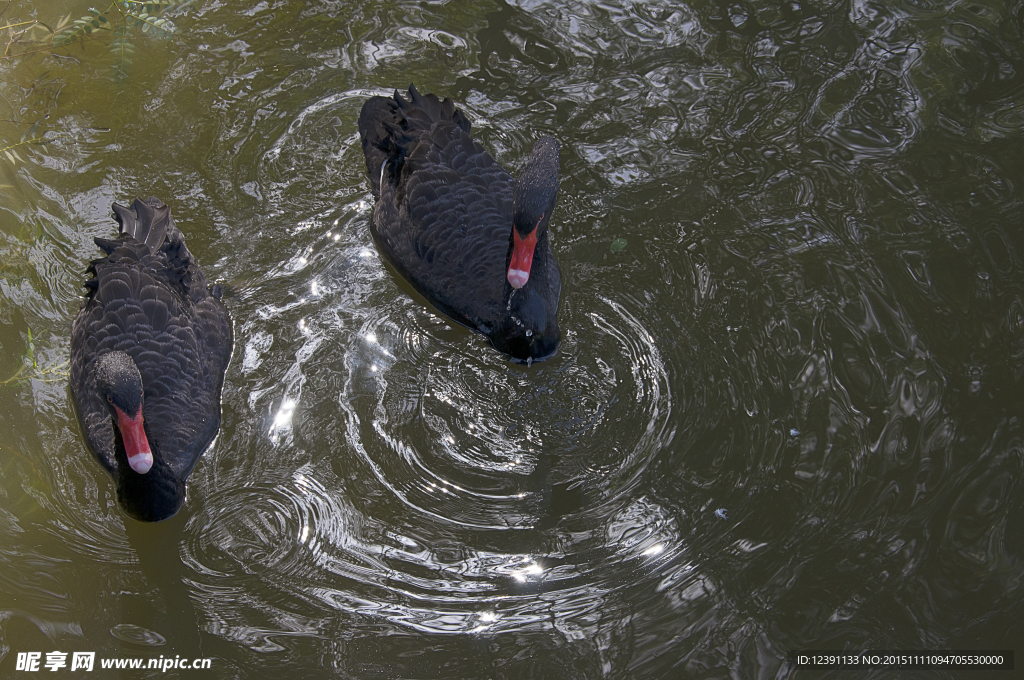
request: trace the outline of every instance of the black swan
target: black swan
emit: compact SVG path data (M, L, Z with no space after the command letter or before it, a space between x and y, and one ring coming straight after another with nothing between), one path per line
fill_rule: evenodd
M552 137L539 138L516 181L470 136L471 124L450 99L440 101L434 94L422 95L410 84L407 100L396 91L392 99L375 95L363 104L358 125L372 190L376 203L370 229L381 251L401 275L434 306L453 319L486 335L497 349L522 362L551 357L559 347L560 335L557 318L561 285L559 268L548 242L548 224L558 193L559 145Z
M232 324L218 287L208 290L205 275L195 262L170 214L170 209L157 198L135 200L130 208L113 203L114 216L121 226L117 240L94 239L107 256L91 262L86 298L73 326L71 342L70 385L85 438L100 464L115 478L119 504L131 516L142 521L158 521L174 516L184 500L186 480L194 465L216 435L220 424L220 397L225 372L232 350Z

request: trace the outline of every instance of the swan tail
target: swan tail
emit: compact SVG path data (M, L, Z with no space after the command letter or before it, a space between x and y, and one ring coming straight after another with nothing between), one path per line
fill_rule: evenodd
M114 217L120 226L120 233L131 237L138 241L147 245L154 252L162 246L169 230L176 233L173 220L170 215L170 208L159 199L151 197L145 201L137 198L129 208L116 203L113 204Z
M423 95L411 84L406 96L396 91L392 98L377 96L371 98L364 103L360 114L358 126L373 195L379 198L382 181L389 177L397 178L406 158L412 153L423 133L428 132L437 124L452 123L468 134L472 131L470 122L451 99L440 100L433 94Z

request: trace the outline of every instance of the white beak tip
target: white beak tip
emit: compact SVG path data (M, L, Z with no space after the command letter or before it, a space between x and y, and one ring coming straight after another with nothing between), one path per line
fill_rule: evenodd
M518 289L522 288L527 283L529 276L529 272L510 268L508 271L507 277L509 282L513 288Z
M146 474L151 468L153 464L153 457L151 452L146 451L130 456L128 461L131 468L138 474Z

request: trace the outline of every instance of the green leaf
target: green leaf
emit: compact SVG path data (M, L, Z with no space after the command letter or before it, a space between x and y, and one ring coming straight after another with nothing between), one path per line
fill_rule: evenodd
M146 12L150 14L157 14L169 10L181 8L189 4L193 0L121 0L121 4L130 12Z
M36 121L30 128L23 133L19 141L19 144L23 143L27 140L32 139L37 135L40 124L40 121Z
M170 20L153 16L144 12L137 15L131 15L143 24L142 31L145 33L153 32L155 34L160 34L165 37L177 32L176 28Z
M614 240L611 244L610 248L613 253L617 253L625 249L627 245L627 240L621 237Z

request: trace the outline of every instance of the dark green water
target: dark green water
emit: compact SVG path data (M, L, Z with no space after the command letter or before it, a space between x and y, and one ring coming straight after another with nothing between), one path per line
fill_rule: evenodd
M200 0L174 19L180 32L166 41L136 35L133 65L118 79L108 33L79 46L0 59L0 147L30 131L51 143L16 146L20 160L0 162L0 543L0 676L14 676L18 652L95 651L98 657L211 657L214 677L471 678L780 678L829 676L789 666L785 655L796 649L1014 649L1024 654L1024 211L1024 6L1022 2L771 3L223 2ZM355 125L362 101L410 83L460 102L484 146L515 173L540 133L561 140L563 179L551 239L563 271L562 348L554 359L528 368L508 363L485 340L436 316L383 266L368 233L371 199ZM121 515L110 479L84 448L65 382L69 339L95 237L114 234L109 204L151 194L166 200L208 276L226 285L236 333L219 437L192 474L185 508L170 522L145 526ZM0 22L82 16L89 5L12 2ZM155 677L200 677L197 671L148 672ZM907 677L906 672L875 670L856 677ZM963 677L936 669L913 677Z

